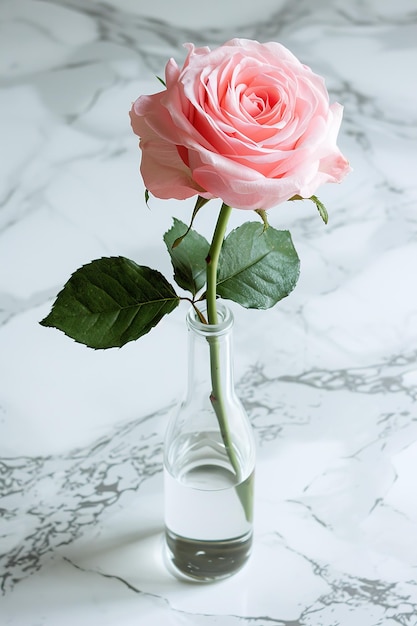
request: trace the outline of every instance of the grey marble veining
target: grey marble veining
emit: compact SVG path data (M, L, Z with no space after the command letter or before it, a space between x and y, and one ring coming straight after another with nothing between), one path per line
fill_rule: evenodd
M154 431L161 420L157 413L124 425L85 449L72 450L67 455L53 455L46 457L18 457L1 460L1 485L3 521L1 540L11 544L12 549L0 557L2 576L1 588L3 592L12 587L22 579L36 572L58 547L70 544L82 535L84 528L96 525L104 510L113 506L130 491L137 492L142 482L161 470L161 459L162 441L161 434Z
M417 466L417 302L415 278L417 268L416 111L417 10L415 1L343 0L260 0L254 6L216 0L195 10L195 3L76 0L5 0L0 7L0 130L2 138L0 188L0 623L9 626L144 625L369 626L417 626L417 500L414 489ZM255 546L249 565L235 577L213 586L180 584L166 571L161 556L162 507L161 448L170 408L182 392L185 364L183 307L133 346L103 353L91 351L38 324L73 269L101 255L125 255L170 275L171 268L161 240L174 215L187 222L193 203L155 200L146 209L138 167L140 155L127 118L130 104L138 95L156 91L168 57L185 58L184 42L215 46L235 36L280 41L325 78L331 97L345 106L340 143L354 170L342 185L323 187L319 194L331 216L326 228L309 203L293 203L268 211L273 226L290 229L301 260L301 279L293 294L270 312L249 312L234 307L236 375L239 393L250 415L258 443ZM195 226L208 237L214 217L207 211ZM234 214L234 226L249 216Z

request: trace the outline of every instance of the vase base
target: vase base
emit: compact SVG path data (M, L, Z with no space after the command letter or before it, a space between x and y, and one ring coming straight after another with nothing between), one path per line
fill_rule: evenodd
M190 581L203 582L212 582L232 576L243 567L249 558L252 544L252 531L240 537L219 541L215 540L211 541L195 540L182 537L166 529L165 534L166 558L168 567L176 577Z

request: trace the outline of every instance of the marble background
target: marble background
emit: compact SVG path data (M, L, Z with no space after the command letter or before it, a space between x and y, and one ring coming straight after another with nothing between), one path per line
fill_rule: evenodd
M417 415L416 176L417 82L417 6L414 0L259 0L255 3L122 0L2 0L0 7L0 571L0 624L10 626L250 625L255 626L417 626ZM154 74L161 75L168 58L184 59L183 41L215 46L234 36L280 41L325 78L331 97L346 106L340 144L354 170L341 186L326 186L319 194L329 209L330 221L325 227L311 204L282 205L268 212L272 226L290 229L302 263L300 282L292 295L268 313L234 308L237 387L252 420L258 444L255 545L249 564L235 577L211 586L183 584L166 573L161 559L162 503L161 446L170 408L182 393L185 363L184 307L179 308L145 338L120 350L94 352L37 323L46 315L57 292L77 267L99 256L123 255L172 275L162 238L174 215L187 222L193 203L153 200L146 209L138 168L140 155L127 118L130 104L138 95L159 90ZM216 211L199 216L198 229L209 237ZM235 211L232 227L247 218Z

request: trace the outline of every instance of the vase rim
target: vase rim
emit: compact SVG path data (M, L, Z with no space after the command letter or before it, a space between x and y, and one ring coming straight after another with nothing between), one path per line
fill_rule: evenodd
M187 314L186 319L188 327L199 334L206 336L219 336L229 332L232 327L234 322L233 313L225 304L218 302L217 305L217 311L220 320L218 324L206 324L200 321L194 308L190 307ZM204 314L206 314L206 307L200 311Z

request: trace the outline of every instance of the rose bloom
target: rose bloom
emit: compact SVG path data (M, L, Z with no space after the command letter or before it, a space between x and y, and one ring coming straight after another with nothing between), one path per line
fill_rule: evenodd
M185 44L188 54L182 69L171 58L166 66L166 89L159 93L139 97L131 108L130 114L133 131L139 136L142 153L141 172L146 187L155 197L184 199L197 194L207 199L220 198L227 204L237 209L267 209L297 195L310 198L320 185L327 182L340 182L351 169L336 144L344 107L337 103L330 105L323 78L314 73L281 44L273 42L262 44L253 40L234 39L215 49L195 48L193 44Z

